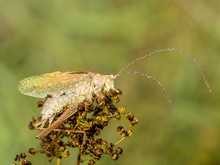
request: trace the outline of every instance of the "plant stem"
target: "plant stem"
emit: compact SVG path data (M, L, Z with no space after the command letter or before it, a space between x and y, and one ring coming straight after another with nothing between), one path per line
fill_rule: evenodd
M80 165L81 161L81 150L79 148L78 156L77 157L77 161L76 165Z
M115 143L115 147L117 145L125 139L125 137L122 137L120 140Z
M61 159L59 158L57 158L57 165L61 165Z

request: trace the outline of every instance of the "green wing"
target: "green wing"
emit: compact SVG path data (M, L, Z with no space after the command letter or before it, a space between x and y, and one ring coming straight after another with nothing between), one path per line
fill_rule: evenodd
M62 95L64 93L68 93L73 92L82 85L91 81L91 77L89 76L88 72L61 72L57 71L57 72L48 73L36 76L32 76L21 80L18 86L18 90L23 94L39 98L45 98L47 95L58 96Z

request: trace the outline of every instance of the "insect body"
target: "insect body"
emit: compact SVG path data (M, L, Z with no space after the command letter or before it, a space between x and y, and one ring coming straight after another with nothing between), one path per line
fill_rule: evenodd
M60 72L56 71L58 72L49 73L37 76L28 77L20 82L18 88L21 93L27 95L39 98L44 98L49 95L52 97L48 97L44 104L41 112L42 118L42 122L41 127L43 127L46 121L49 120L49 125L52 123L54 116L62 110L64 106L68 106L72 103L78 104L86 99L91 99L93 94L98 94L103 88L106 90L116 90L114 87L114 75L102 75L90 72Z

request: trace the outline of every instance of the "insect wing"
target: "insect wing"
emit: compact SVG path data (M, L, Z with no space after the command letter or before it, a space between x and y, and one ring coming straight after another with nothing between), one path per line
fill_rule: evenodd
M66 94L75 92L78 88L83 85L85 81L87 81L86 82L90 80L88 73L82 72L65 72L63 73L50 82L48 82L48 86L45 89L47 92L48 93L52 95L57 96L61 95L65 93Z
M42 98L46 97L47 95L58 96L62 95L64 93L70 93L75 91L80 85L83 81L89 81L90 79L88 72L55 72L51 73L48 73L37 76L35 76L29 77L21 81L18 87L19 91L24 94L27 95L35 97Z

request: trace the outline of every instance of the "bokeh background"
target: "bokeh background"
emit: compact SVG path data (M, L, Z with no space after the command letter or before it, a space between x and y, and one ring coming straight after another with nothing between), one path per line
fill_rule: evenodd
M26 152L30 147L39 148L39 140L34 139L38 131L30 131L27 126L32 116L36 117L41 113L36 107L37 99L21 95L17 89L19 80L32 75L56 71L85 71L98 72L104 74L115 74L130 61L153 50L170 47L180 48L189 52L198 60L213 91L210 95L198 70L189 58L177 52L165 52L145 59L129 68L131 70L142 71L151 75L160 80L172 99L172 111L164 95L158 86L152 81L140 76L122 76L115 80L116 87L122 89L123 93L119 105L126 107L128 111L132 111L139 120L139 124L134 129L133 136L123 141L120 145L125 151L117 162L106 156L96 164L119 165L123 164L174 165L215 165L220 164L220 102L220 81L219 77L220 71L220 0L196 0L192 1L180 0L165 0L161 1L147 0L138 0L84 1L68 0L28 1L0 0L0 107L1 111L0 120L0 158L1 164L8 164L13 163L13 156L21 152ZM113 126L105 132L104 137L115 142L118 136ZM37 155L31 159L34 165L41 164L49 164L46 157ZM63 164L75 164L76 152L73 151L72 156L64 160ZM51 164L57 164L54 160Z

